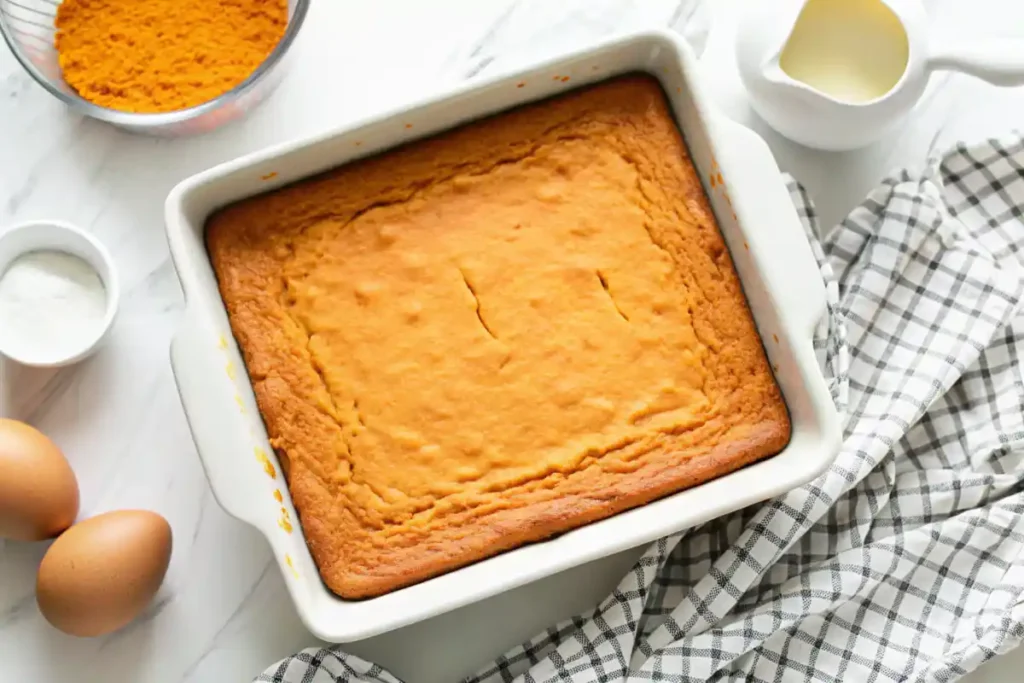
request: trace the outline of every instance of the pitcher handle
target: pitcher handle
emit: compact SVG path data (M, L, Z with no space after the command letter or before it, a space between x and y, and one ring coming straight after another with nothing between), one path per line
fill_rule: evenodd
M1024 40L998 38L981 41L976 40L964 43L945 41L936 41L931 47L927 65L928 70L956 71L967 74L1001 87L1024 86Z

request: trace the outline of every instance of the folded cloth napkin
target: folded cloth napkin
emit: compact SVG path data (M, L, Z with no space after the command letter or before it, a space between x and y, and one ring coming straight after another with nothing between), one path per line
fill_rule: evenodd
M1018 644L1024 634L1024 317L1019 311L1024 280L1024 140L1014 139L953 148L918 177L904 171L889 178L819 243L811 205L798 184L791 183L792 194L817 255L831 300L829 320L821 329L819 356L845 419L845 441L835 464L814 482L774 499L653 544L609 597L591 611L553 627L482 668L469 682L760 681L951 681ZM256 680L277 683L398 682L389 672L335 648L306 650L271 667Z

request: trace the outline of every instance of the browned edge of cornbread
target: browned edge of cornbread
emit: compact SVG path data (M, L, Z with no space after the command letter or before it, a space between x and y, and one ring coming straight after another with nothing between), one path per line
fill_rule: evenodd
M376 568L372 574L350 572L344 564L345 548L334 527L325 520L331 510L324 510L315 482L298 481L290 470L287 452L277 450L309 546L326 586L346 600L373 597L407 586L531 542L539 541L721 476L781 451L791 438L788 412L779 392L777 421L756 424L743 439L720 444L709 452L666 469L661 462L648 463L614 485L587 495L575 494L554 500L490 514L484 524L477 524L470 535L418 547L414 558L405 553L401 559ZM207 222L207 244L233 331L239 342L251 379L253 366L266 366L266 359L260 358L260 331L251 328L254 318L221 277L221 266L229 256L215 228L230 206L215 212ZM267 381L253 381L257 402L271 439L276 434L275 421L284 417L279 410L281 400L300 400L279 380L269 387ZM679 152L686 160L691 177L686 189L690 207L717 228L710 206L676 123L675 130ZM309 182L389 158L425 140L420 140L346 164L300 182ZM548 98L563 100L608 83L637 83L639 87L648 87L657 80L648 75L630 74ZM426 139L441 142L471 127L544 104L541 99ZM749 327L760 344L762 370L771 378L771 371L748 309ZM743 292L726 248L728 275ZM665 112L673 118L661 86L657 84ZM287 186L265 194L281 193Z

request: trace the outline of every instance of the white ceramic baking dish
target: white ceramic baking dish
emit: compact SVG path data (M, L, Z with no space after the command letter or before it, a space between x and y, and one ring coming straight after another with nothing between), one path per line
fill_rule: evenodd
M717 114L701 86L696 58L679 37L654 30L613 40L508 75L470 82L446 94L347 127L271 148L221 165L181 182L166 202L166 223L171 252L186 298L186 311L171 348L173 369L194 440L216 498L227 512L259 529L268 540L302 620L317 637L334 643L361 639L448 611L562 570L636 546L780 494L811 480L829 465L841 444L840 423L812 350L812 333L825 311L825 293L816 265L770 150L757 135ZM204 221L216 208L350 161L527 102L633 70L656 75L668 95L729 246L792 418L792 440L781 454L721 478L543 542L520 548L387 595L362 601L343 601L326 589L309 554L235 344L204 245Z

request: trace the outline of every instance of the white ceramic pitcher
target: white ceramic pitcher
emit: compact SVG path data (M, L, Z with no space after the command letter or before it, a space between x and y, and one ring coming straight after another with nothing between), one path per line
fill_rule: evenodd
M932 71L950 70L963 72L1001 86L1024 85L1024 40L994 39L953 43L929 35L928 17L920 0L755 0L745 3L736 36L736 56L741 78L748 92L753 109L779 133L803 145L819 149L837 151L858 148L878 140L908 114L924 92ZM816 22L834 11L838 24L823 27L841 39L868 47L856 53L868 61L879 61L878 51L901 58L891 86L870 97L851 97L824 90L792 75L793 69L783 69L786 50L793 43L799 25L804 32L812 4ZM853 37L849 12L867 11L887 29L864 41ZM836 56L827 43L818 62L811 61L817 71L825 73ZM821 45L822 26L814 26L814 36ZM864 68L877 68L878 64L864 64Z

